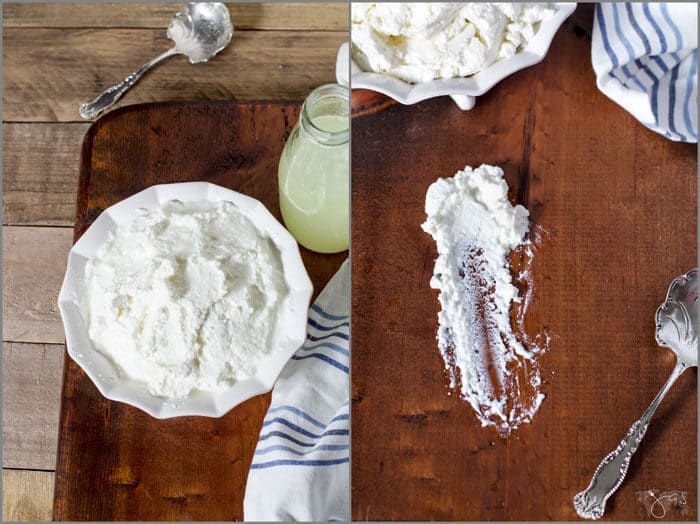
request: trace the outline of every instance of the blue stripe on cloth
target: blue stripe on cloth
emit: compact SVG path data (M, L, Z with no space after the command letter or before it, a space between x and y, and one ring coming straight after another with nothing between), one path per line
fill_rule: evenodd
M303 447L313 447L318 444L316 443L303 442L281 431L275 430L260 436L259 441L263 441L274 437L278 437L292 442ZM320 437L333 436L340 436L349 435L349 430L345 429L332 429L324 432Z
M683 49L683 41L681 33L678 28L672 20L668 11L667 4L663 2L659 4L661 11L662 15L674 34L676 40L677 46L677 50Z
M329 320L336 321L345 320L349 317L347 314L341 316L333 315L324 311L321 307L314 303L311 305L311 309L323 317Z
M634 62L640 72L643 72L647 79L647 84L643 92L648 93L652 85L664 74L664 70L656 64L661 70L661 73L657 75L650 66L650 60L657 59L659 57L650 57L646 55L634 60ZM663 67L668 71L668 69L663 61L659 60Z
M251 465L251 469L263 469L271 467L290 465L301 466L325 466L336 465L345 463L349 463L349 457L345 457L347 458L328 460L294 460L290 459L278 460L256 464L255 463Z
M270 419L263 422L262 427L266 427L272 424L277 423L286 426L291 429L307 437L316 439L321 438L323 434L318 435L311 432L291 422L284 418L280 417L275 417L272 419Z
M324 340L335 336L336 337L349 341L349 335L344 333L331 333L326 335L320 336L315 336L307 333L307 340L314 342Z
M691 100L696 103L698 98L692 96L696 83L698 52L696 48L691 55L691 64L686 86L686 91L683 110L684 120L686 128L693 138L697 140L698 136L697 131L697 121L693 122L690 115L690 106ZM695 113L697 116L697 105Z
M267 413L270 414L277 413L281 411L287 411L295 414L305 420L309 422L320 429L326 428L326 424L319 421L309 415L300 409L293 406L287 405L282 405L269 408Z
M650 42L645 33L641 28L636 18L634 10L631 3L624 3L630 24L641 41L644 48L645 55L634 59L634 63L640 71L643 71L651 83L658 81L658 76L652 72L648 66L649 59L653 60L656 65L660 68L663 74L669 70L664 61L660 57L651 54L652 50ZM646 86L642 91L648 92L650 86Z
M678 135L681 141L687 141L687 138L677 130L675 123L676 88L676 84L678 79L679 67L678 65L672 69L671 73L669 89L669 127L670 131Z
M338 415L332 419L331 420L329 423L329 425L337 421L344 420L349 420L349 416L350 415L347 413L342 414Z
M638 23L634 14L633 8L631 4L627 2L624 4L625 6L630 24L637 35L642 42L646 55L651 54L651 47L648 39L642 30Z
M620 23L618 10L619 4L613 4L612 7L614 29L619 39L622 43L626 50L630 61L634 61L635 57L634 51L629 41L624 34L620 26ZM624 63L622 69L626 76L636 84L642 92L646 92L646 89L637 76L630 73L628 66Z
M340 370L346 373L349 373L349 368L341 363L331 358L326 355L319 353L313 353L308 355L300 356L295 355L290 358L297 361L305 360L309 358L316 358L323 361Z
M666 74L670 70L668 66L665 62L660 56L655 55L650 58L657 64L657 66L661 69L662 73L662 74Z
M257 450L255 451L254 455L261 455L276 451L282 451L299 456L304 456L319 451L343 451L349 449L349 445L322 445L306 451L302 451L296 450L288 446L280 445L273 445L266 448Z
M338 329L344 327L349 327L349 322L346 321L339 324L334 325L330 326L325 326L321 324L310 318L308 320L308 324L318 330L323 331L329 331Z
M649 4L645 2L642 5L642 9L647 19L654 29L659 41L661 47L660 54L662 54L666 52L668 48L666 40L664 35L660 27L656 22L649 9Z
M657 126L659 122L658 103L658 93L660 81L656 81L652 86L650 99L651 105L651 110L652 114L657 121Z
M324 342L311 346L304 346L297 351L310 351L315 350L321 348L327 348L342 354L349 357L349 351L339 345L328 342Z
M644 87L641 83L637 76L631 73L627 64L623 64L620 69L625 75L628 80L622 83L627 88L631 90L630 81L636 84L636 85L640 90L645 91Z
M650 66L651 66L650 60L653 58L648 55L644 55L639 57L640 58L635 59L635 64L639 70L644 72L649 80L649 88L653 82L657 81L658 76L657 75Z
M602 8L600 3L595 3L596 14L597 14L596 18L599 24L604 47L606 51L611 62L613 71L618 68L619 62L617 57L611 46L608 38L606 26L603 13L602 12Z

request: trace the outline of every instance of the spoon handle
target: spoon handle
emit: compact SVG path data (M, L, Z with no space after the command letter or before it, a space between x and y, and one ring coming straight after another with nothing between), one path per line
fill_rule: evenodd
M655 411L676 380L688 366L684 363L678 361L671 375L644 413L630 428L618 446L604 458L596 470L588 487L573 498L574 507L581 518L598 519L603 515L607 499L616 491L625 478L631 459L645 435L650 421Z
M96 99L89 103L81 104L79 108L80 115L83 119L90 120L115 103L130 88L137 82L146 71L163 60L177 53L174 47L146 63L137 70L129 75L121 82L109 88L98 95Z

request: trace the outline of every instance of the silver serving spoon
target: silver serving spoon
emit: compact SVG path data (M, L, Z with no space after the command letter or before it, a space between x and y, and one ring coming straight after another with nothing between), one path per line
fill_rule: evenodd
M631 460L646 432L651 418L664 397L681 374L687 369L698 365L698 299L697 268L674 279L670 285L665 302L656 311L656 339L659 345L672 349L677 357L676 365L671 375L640 419L635 422L617 448L606 456L596 470L588 487L574 497L573 502L579 517L591 519L598 519L603 515L607 499L618 489L625 477Z
M227 46L233 36L233 30L228 9L223 3L215 2L193 2L185 4L172 20L167 31L167 36L174 43L174 47L148 62L127 77L120 83L109 88L98 96L94 101L80 106L79 111L81 117L85 119L91 119L115 103L128 89L134 85L147 70L167 58L177 54L187 55L191 64L207 61Z

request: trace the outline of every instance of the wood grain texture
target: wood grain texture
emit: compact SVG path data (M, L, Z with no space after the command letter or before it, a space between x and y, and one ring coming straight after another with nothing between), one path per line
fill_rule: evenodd
M60 429L54 517L59 520L234 520L242 519L242 499L249 466L270 395L257 396L220 418L186 417L158 421L134 408L104 399L72 359L66 359ZM77 239L104 208L155 183L196 180L216 183L260 199L279 220L277 192L277 163L287 137L298 117L298 104L239 105L230 103L193 103L134 106L113 112L97 122L88 133L83 152L75 235ZM314 286L314 297L331 277L348 254L318 255L302 249L302 256Z
M22 227L4 226L3 231L3 340L15 342L46 343L60 344L65 339L57 304L57 300L64 274L67 257L71 245L72 231L68 228L38 227Z
M91 124L51 124L5 123L3 127L3 217L4 225L35 225L72 226L75 212L80 156L80 148L84 135Z
M652 399L673 369L673 353L657 347L654 338L654 314L672 278L696 265L697 146L674 143L650 131L597 90L590 62L592 9L582 5L558 33L543 63L512 75L479 99L472 111L462 112L446 97L411 106L397 106L353 119L352 236L353 284L353 382L352 437L353 519L363 520L576 520L571 498L588 484L597 463L614 447ZM546 328L555 336L543 360L545 401L536 416L509 440L502 440L491 428L481 428L470 406L451 393L435 340L438 308L437 293L429 287L436 252L433 240L423 231L425 191L438 177L451 176L466 165L485 163L503 166L513 201L527 205L533 222L551 234L533 260L534 295L527 324ZM647 520L647 513L635 494L640 490L687 490L689 502L697 500L697 373L693 370L682 376L657 413L621 488L607 505L607 520ZM669 510L669 520L696 520L695 508L689 515Z
M2 513L4 522L41 521L51 521L51 503L55 472L20 470L13 470L3 469L2 475L3 495Z
M58 416L60 401L64 345L3 343L3 411L2 415L3 437L3 468L53 470L55 466L56 456L56 440L58 432Z
M384 94L364 89L356 89L352 91L351 106L352 116L357 117L383 110L397 104L396 101Z
M135 28L166 28L172 17L181 7L181 3L122 3L105 4L91 3L5 3L3 7L3 24L5 28L29 28L33 27L56 28L98 28L102 27ZM347 31L349 12L348 2L324 3L244 3L226 2L235 30L290 30Z
M162 29L40 29L6 28L3 35L3 117L5 121L82 121L77 113L79 104L89 100L171 46ZM336 55L339 47L347 38L347 32L238 31L230 45L210 62L192 65L182 55L171 58L143 77L118 103L116 107L143 102L203 99L214 100L302 100L318 85L334 81Z

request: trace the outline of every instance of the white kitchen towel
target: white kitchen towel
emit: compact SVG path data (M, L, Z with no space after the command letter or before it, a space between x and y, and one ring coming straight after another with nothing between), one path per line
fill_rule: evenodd
M674 141L697 142L697 59L697 3L596 3L592 40L592 63L600 90L636 117L642 124Z
M349 521L349 458L350 454L349 431L349 370L350 362L349 339L350 278L349 263L347 259L321 293L309 311L306 342L295 354L283 370L273 389L271 404L264 420L248 478L244 500L244 519L250 521Z

